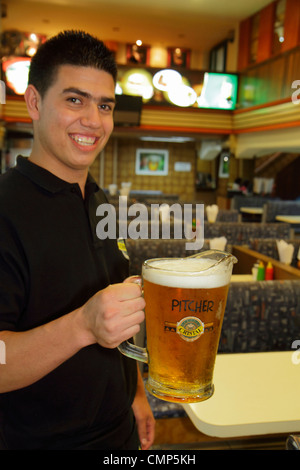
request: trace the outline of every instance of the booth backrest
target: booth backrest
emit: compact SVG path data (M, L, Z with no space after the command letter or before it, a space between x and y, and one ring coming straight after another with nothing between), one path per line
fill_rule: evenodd
M219 346L219 353L237 353L291 350L293 341L300 340L300 280L285 280L283 281L264 281L242 282L232 282L230 285Z
M281 200L277 201L267 201L264 207L263 222L276 222L276 215L300 215L300 201L284 201Z
M279 261L279 255L277 247L277 240L273 238L254 238L249 240L249 248L260 253L275 259ZM294 246L294 250L292 259L291 266L297 267L297 263L298 259L297 258L300 247L300 239L285 239L284 241Z
M276 201L280 199L275 198L259 196L250 196L240 195L236 195L232 198L231 205L231 209L235 209L239 211L241 207L261 207L261 209L268 200Z
M232 245L245 245L249 246L251 240L256 239L260 239L264 237L278 239L289 239L290 233L290 224L272 224L227 222L216 222L211 224L205 221L204 234L205 238L203 246L201 250L186 250L187 239L177 239L133 239L129 238L125 240L126 245L130 261L130 275L140 274L143 262L147 259L165 257L184 257L192 255L196 252L206 250L210 248L209 239L218 238L224 236L228 240L224 250L231 252Z
M212 238L225 236L229 245L248 245L251 238L273 238L282 239L290 238L290 231L291 229L289 224L279 223L264 223L242 222L232 222L228 223L224 222L217 222L210 224L205 222L204 235L205 239L212 239Z

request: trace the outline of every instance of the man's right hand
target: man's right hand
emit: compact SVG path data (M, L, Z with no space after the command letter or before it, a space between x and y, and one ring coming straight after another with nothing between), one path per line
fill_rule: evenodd
M115 348L122 342L130 338L139 332L140 326L144 319L144 312L145 302L143 297L141 288L138 284L129 282L123 282L125 283L113 284L98 292L82 307L82 312L91 343L98 342L101 346L109 348Z

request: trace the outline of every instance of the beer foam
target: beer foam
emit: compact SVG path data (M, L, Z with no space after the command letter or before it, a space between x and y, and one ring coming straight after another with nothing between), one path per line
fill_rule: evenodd
M148 281L157 284L170 287L193 288L211 288L220 287L229 284L232 271L232 267L231 263L215 266L216 260L205 258L176 258L172 259L161 259L153 260L143 268L143 278Z

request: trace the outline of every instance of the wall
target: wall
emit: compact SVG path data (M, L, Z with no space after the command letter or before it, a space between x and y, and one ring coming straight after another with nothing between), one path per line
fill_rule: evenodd
M276 196L286 200L293 200L300 197L299 177L300 167L300 156L295 155L293 161L292 161L276 175L275 186Z
M104 151L95 161L91 168L91 172L96 181L104 188L108 188L108 184L115 183L121 188L121 183L131 181L133 190L154 190L161 191L166 194L178 194L182 201L199 201L209 205L216 202L218 197L227 197L228 184L233 183L236 178L240 177L245 180L254 178L254 160L230 158L230 178L218 178L219 158L211 161L200 160L197 156L195 143L176 144L172 143L143 142L134 138L120 138L112 137ZM169 151L169 171L167 176L135 175L135 168L136 150L139 148L165 149ZM195 186L197 170L210 174L217 180L217 190L196 190ZM191 172L175 172L174 167L175 162L191 162Z
M169 143L143 142L133 138L112 138L107 145L103 155L98 157L91 168L91 173L97 182L103 181L101 185L107 188L109 184L115 182L121 189L121 183L131 181L133 190L156 190L161 191L167 194L178 194L183 201L191 201L195 199L196 163L196 152L194 143L175 144ZM164 149L169 151L169 170L167 176L135 175L136 148ZM191 171L187 172L178 172L174 170L174 166L175 162L187 162L191 163ZM101 176L101 168L104 173Z
M286 99L291 99L292 94L295 90L291 86L295 80L299 80L300 74L300 47L281 55L245 70L240 76L239 91L239 107L243 108L260 105Z

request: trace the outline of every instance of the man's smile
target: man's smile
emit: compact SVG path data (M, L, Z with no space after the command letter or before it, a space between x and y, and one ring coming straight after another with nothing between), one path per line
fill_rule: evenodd
M96 144L99 139L99 138L95 136L91 136L80 134L69 134L72 140L73 140L77 143L83 146L92 146Z

